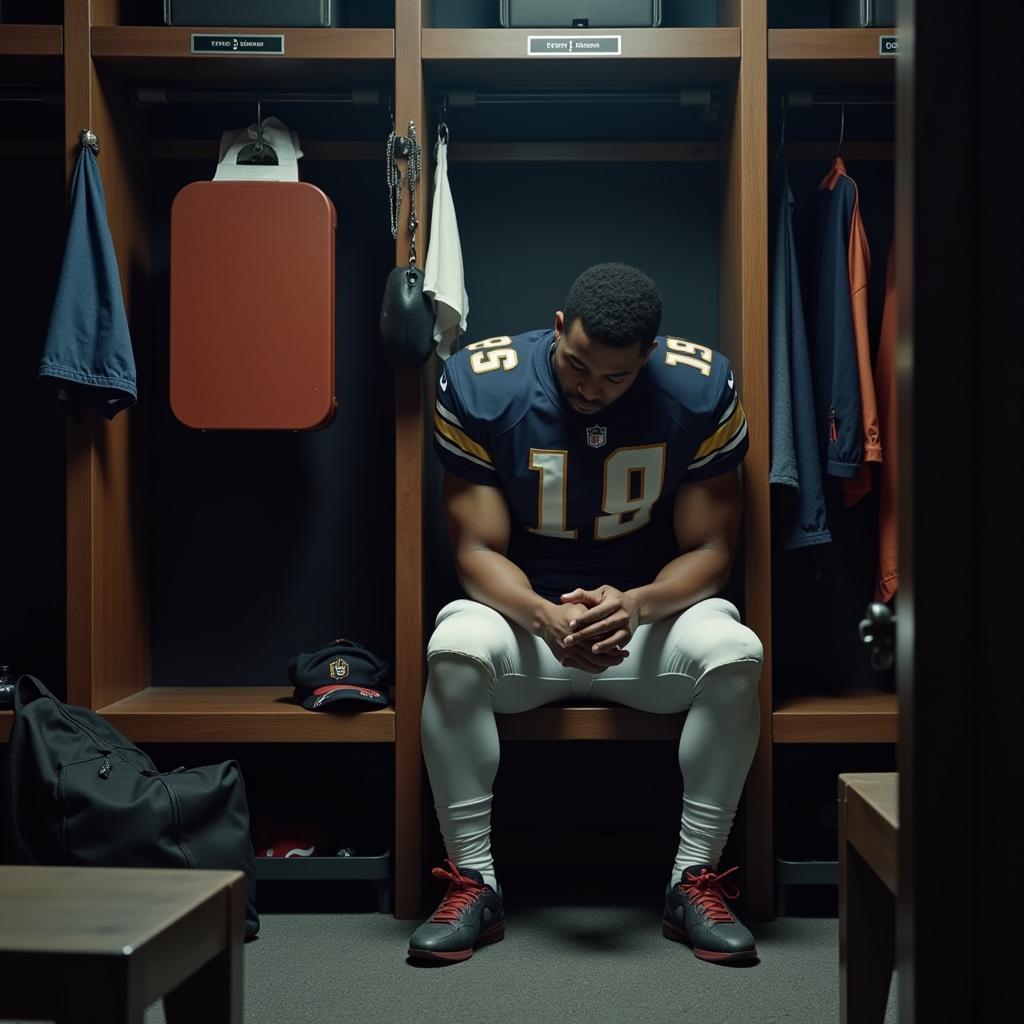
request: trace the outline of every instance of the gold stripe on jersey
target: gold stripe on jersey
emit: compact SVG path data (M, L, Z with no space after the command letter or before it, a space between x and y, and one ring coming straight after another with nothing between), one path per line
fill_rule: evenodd
M435 410L434 421L435 429L439 434L448 439L464 452L469 455L475 456L493 467L493 461L485 449L475 442L461 430L446 421Z
M708 457L727 447L732 440L740 435L746 429L746 421L744 411L741 404L737 400L732 414L711 436L704 441L695 454L691 463L691 468L700 461L706 461Z
M445 450L450 452L457 456L461 459L472 463L484 469L493 476L496 476L493 466L464 452L435 432L434 437L435 443Z
M463 425L459 419L438 400L435 403L435 412L439 414L458 428L463 429Z

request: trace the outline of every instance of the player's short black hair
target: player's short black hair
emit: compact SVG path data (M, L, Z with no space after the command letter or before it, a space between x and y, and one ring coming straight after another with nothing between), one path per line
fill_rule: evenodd
M650 277L634 267L623 263L611 262L592 266L579 275L570 288L563 311L566 331L578 319L589 338L610 346L626 348L639 342L647 346L658 333L662 312L662 303L658 289Z

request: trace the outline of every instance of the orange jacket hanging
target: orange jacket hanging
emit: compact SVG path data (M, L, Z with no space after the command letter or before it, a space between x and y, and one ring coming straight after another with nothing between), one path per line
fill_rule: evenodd
M887 264L885 298L877 362L877 389L881 427L886 439L886 455L882 465L879 493L879 560L875 594L875 601L888 602L895 596L899 582L898 559L898 467L896 357L897 333L897 296L894 266L894 249L890 247Z
M855 348L859 389L863 463L856 474L844 479L844 504L853 505L871 489L870 471L866 463L883 461L871 360L868 324L868 284L871 266L870 249L860 213L859 194L856 184L848 175L843 159L837 156L818 188L833 191L841 181L852 196L852 201L848 224L846 261L848 269L850 311Z

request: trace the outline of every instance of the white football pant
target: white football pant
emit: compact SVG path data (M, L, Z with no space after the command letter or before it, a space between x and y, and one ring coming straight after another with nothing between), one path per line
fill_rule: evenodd
M543 641L487 606L464 599L449 603L440 611L428 647L429 671L421 724L423 751L447 855L455 865L478 869L490 885L496 885L490 843L491 791L499 762L499 742L494 713L516 713L568 698L608 701L657 714L687 712L677 752L684 785L680 844L671 879L675 885L685 868L703 863L717 868L759 738L758 684L764 650L756 635L739 621L739 611L728 601L712 597L658 623L640 626L628 644L629 658L597 675L562 666Z

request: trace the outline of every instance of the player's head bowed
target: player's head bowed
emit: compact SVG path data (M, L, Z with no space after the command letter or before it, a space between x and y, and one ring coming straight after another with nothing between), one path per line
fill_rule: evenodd
M564 307L564 320L566 330L579 320L588 338L609 346L626 348L639 343L645 347L657 336L662 314L662 301L656 285L645 273L624 263L612 262L594 265L579 275L571 286Z

